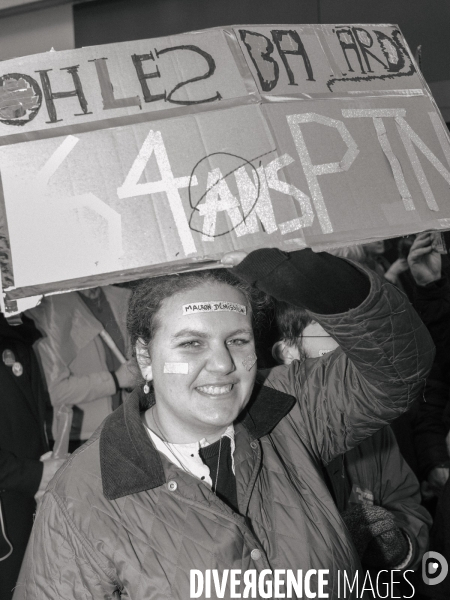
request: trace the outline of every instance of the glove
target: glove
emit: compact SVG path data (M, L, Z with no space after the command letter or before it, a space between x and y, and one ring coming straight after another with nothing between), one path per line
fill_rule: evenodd
M381 569L385 568L391 569L402 563L409 553L409 544L407 539L395 522L392 514L381 506L363 505L352 505L345 511L341 515L348 529L361 561L368 567Z

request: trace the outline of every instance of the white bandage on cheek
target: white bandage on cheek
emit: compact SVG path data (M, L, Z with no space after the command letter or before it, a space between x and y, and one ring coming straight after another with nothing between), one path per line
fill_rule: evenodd
M187 315L206 312L234 312L245 315L247 314L247 307L243 305L236 303L225 301L201 301L188 304L182 306L182 314Z
M242 362L242 363L244 367L247 371L250 371L256 362L257 361L257 357L255 353L252 353L246 357Z
M182 363L166 362L165 364L164 362L164 367L163 372L169 374L188 374L189 372L189 364L187 363Z

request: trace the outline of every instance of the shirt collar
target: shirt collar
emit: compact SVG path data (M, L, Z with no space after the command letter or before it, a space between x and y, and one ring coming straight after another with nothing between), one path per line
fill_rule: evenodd
M161 457L152 442L141 419L140 413L151 407L155 402L153 394L144 394L141 388L136 388L124 404L105 419L100 436L100 461L103 490L105 497L111 500L164 485L166 481ZM271 432L283 417L291 410L295 403L295 398L289 395L260 384L256 384L249 402L236 421L245 427L252 438L257 439Z
M205 464L200 456L200 449L211 445L205 438L199 441L181 444L170 443L165 441L157 434L151 430L144 421L145 428L153 444L158 451L163 454L174 464L182 470L186 470L210 486L212 485L209 467ZM230 438L230 447L232 462L232 471L235 475L234 456L235 445L234 436L234 426L231 424L221 436Z

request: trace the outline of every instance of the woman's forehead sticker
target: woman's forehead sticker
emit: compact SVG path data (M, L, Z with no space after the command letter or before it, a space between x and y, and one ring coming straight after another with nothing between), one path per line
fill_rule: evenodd
M164 365L163 371L164 373L173 374L188 374L189 372L189 363L181 363L169 362L165 362Z
M236 312L245 315L247 314L247 307L241 304L225 301L201 301L188 304L182 306L182 315L188 315L206 312Z

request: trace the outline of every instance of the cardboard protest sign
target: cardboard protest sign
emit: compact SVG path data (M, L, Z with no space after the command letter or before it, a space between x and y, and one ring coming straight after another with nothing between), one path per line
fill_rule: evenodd
M0 165L2 192L0 211L0 257L7 310L14 310L14 299L192 268L234 249L274 246L289 250L310 246L319 249L433 229L450 229L450 144L447 132L431 96L397 27L389 25L274 25L210 30L166 38L48 53L3 62L0 79Z

